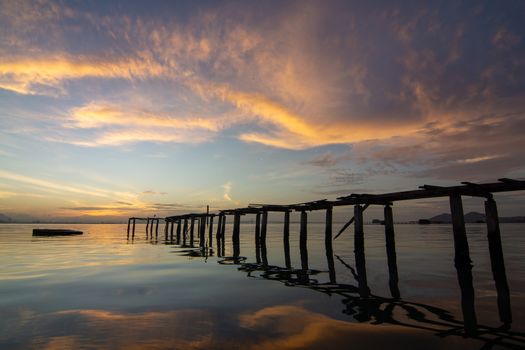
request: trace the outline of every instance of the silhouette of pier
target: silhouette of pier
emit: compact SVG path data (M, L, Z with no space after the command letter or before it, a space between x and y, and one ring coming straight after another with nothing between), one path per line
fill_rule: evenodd
M488 242L492 272L496 287L499 316L503 329L508 329L512 321L510 294L505 269L497 208L493 193L525 190L525 181L504 178L495 183L477 184L463 181L462 185L445 187L425 185L416 190L378 194L352 194L330 201L326 199L302 203L282 205L270 204L251 204L247 207L221 210L216 213L192 213L165 217L165 239L185 247L194 247L196 234L201 248L213 248L213 233L215 232L217 256L224 255L225 227L228 216L233 216L233 230L232 234L233 256L222 263L242 264L244 260L240 255L240 231L241 217L245 215L255 215L255 226L254 241L256 249L256 265L245 265L241 268L247 271L263 271L266 278L271 279L287 276L285 280L289 283L304 285L321 289L328 294L342 289L348 292L357 293L360 299L351 299L348 303L359 307L360 303L377 303L382 304L386 301L372 295L367 282L363 212L372 205L384 206L385 245L389 275L389 289L394 301L400 298L396 255L394 221L392 207L395 202L409 200L448 197L452 218L454 249L454 262L461 294L461 304L464 332L470 336L479 336L480 329L475 312L472 269L463 211L462 196L478 197L484 199ZM321 210L326 211L325 230L325 247L330 277L330 285L322 286L317 285L310 280L311 272L308 265L307 239L308 235L308 212ZM355 269L351 268L358 287L341 286L336 283L332 243L352 224L354 225L354 247ZM272 212L284 213L283 242L286 267L280 268L271 267L268 262L266 248L268 216ZM300 227L299 238L301 270L291 270L289 237L290 231L290 212L300 212ZM332 212L335 206L354 206L353 217L333 236ZM128 239L132 223L132 237L135 237L135 220L147 220L146 234L152 236L154 222L156 226L155 232L158 237L159 218L133 218L128 220ZM217 216L217 225L214 231L214 220ZM384 319L392 316L379 315ZM405 303L403 307L412 307Z

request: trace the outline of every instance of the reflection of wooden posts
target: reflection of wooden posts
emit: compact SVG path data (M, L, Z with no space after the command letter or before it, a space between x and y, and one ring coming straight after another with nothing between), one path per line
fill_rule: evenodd
M190 241L189 243L192 248L194 244L194 233L195 221L195 217L191 217L190 232Z
M326 209L325 230L325 249L329 271L329 275L330 283L336 283L336 277L334 260L332 242L332 224L333 210L331 206Z
M388 265L389 275L389 285L391 294L393 298L400 298L400 292L398 286L398 278L397 263L395 243L395 234L393 220L393 215L392 208L389 204L384 207L384 214L385 236L386 248Z
M267 226L268 216L268 211L264 210L262 214L262 219L260 237L260 243L266 245Z
M472 266L469 254L469 248L466 234L461 195L452 195L449 197L452 219L455 254L454 260L461 292L461 301L465 330L469 334L475 333L477 326L477 322L474 303L474 293L472 273Z
M489 250L491 262L491 267L496 287L498 307L500 320L506 325L510 325L512 321L512 317L510 301L510 294L506 276L499 224L499 221L496 202L490 197L485 203L485 209L487 228L487 235L489 246Z
M290 269L291 267L290 250L289 238L290 216L290 211L286 210L284 214L284 218L283 239L284 250L285 260L285 264L286 268Z
M306 211L301 211L300 222L300 251L301 263L301 267L304 271L308 269L308 263L307 240L307 215Z
M188 218L184 218L184 222L182 236L182 245L185 246L186 246L187 242L188 223Z
M356 267L358 278L359 292L362 297L368 297L370 293L367 283L366 267L365 254L364 237L363 218L363 207L360 205L354 205L354 251L356 263Z

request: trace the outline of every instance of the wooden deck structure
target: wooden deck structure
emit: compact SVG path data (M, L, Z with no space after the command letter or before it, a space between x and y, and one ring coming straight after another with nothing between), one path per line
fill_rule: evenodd
M216 213L195 213L165 217L165 238L174 241L174 225L177 224L175 243L186 246L189 238L189 245L194 246L194 235L196 225L200 247L206 247L206 229L208 225L208 246L212 247L214 217L218 216L216 234L217 246L220 250L219 241L224 245L225 227L228 216L233 216L233 228L232 239L234 257L239 257L240 227L241 217L248 214L255 215L255 241L258 261L260 258L265 265L268 212L281 212L284 216L283 241L286 267L291 268L289 249L290 211L300 212L300 229L299 238L302 270L308 270L308 259L307 242L308 212L324 210L326 214L325 235L325 245L328 259L333 259L332 241L338 238L352 223L354 227L354 246L356 273L360 297L366 298L371 295L367 284L366 265L364 242L364 230L363 213L370 205L379 205L384 207L385 243L389 275L389 284L391 293L394 298L399 298L397 263L396 258L394 221L392 209L393 204L400 201L444 197L448 197L452 218L454 245L454 262L461 292L462 308L466 333L472 334L476 332L477 322L474 304L474 291L472 277L472 264L465 227L462 196L478 197L484 199L488 242L493 276L496 287L500 320L505 325L509 325L512 321L510 302L510 294L506 276L497 208L493 193L525 190L525 181L502 178L498 182L478 184L464 181L461 185L444 187L425 185L416 190L378 194L351 194L332 201L325 199L302 203L282 205L270 204L251 204L247 207L221 210ZM354 206L353 216L333 238L332 226L332 208L340 206ZM147 220L146 231L152 233L153 222L156 222L156 231L158 235L158 218L130 218L128 222L128 238L130 233L130 222L134 223L132 233L134 237L136 220Z

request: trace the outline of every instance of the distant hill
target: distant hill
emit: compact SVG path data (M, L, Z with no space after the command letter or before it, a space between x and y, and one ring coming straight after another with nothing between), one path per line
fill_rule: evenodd
M424 219L421 221L426 221L433 224L447 223L451 223L452 219L451 214L447 213L442 213L444 214L437 215L428 219ZM470 212L465 214L464 218L466 223L481 223L485 222L485 215L481 213L477 212ZM521 216L514 217L499 217L500 223L525 223L525 217Z
M7 223L12 222L12 219L9 217L5 215L0 213L0 223Z

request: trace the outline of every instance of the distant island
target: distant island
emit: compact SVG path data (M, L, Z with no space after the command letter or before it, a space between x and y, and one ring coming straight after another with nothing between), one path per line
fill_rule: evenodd
M427 219L419 219L417 223L420 224L452 224L452 218L451 214L447 213L443 213ZM465 223L486 223L485 215L481 213L477 212L470 212L464 215ZM500 223L525 223L525 216L515 216L513 217L499 217Z

